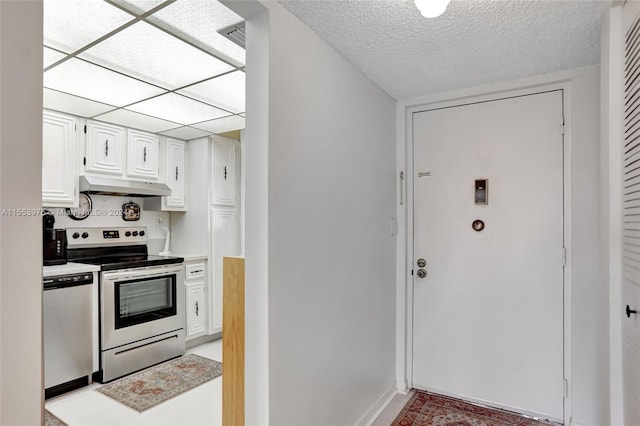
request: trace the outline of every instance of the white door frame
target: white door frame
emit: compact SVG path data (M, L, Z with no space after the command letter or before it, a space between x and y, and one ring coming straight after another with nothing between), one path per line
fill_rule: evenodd
M516 81L437 95L398 102L397 109L397 180L399 188L397 200L398 227L399 231L397 243L397 294L396 306L397 310L396 373L398 392L405 393L412 388L413 344L413 278L411 274L414 259L413 248L413 144L412 117L414 113L431 109L456 106L517 96L528 95L554 90L563 90L563 109L565 120L564 147L564 243L566 251L566 265L564 271L564 363L564 378L568 381L564 401L564 424L569 425L572 411L571 372L571 204L571 157L572 139L571 72L562 72L556 74L530 78ZM404 179L399 179L402 172Z

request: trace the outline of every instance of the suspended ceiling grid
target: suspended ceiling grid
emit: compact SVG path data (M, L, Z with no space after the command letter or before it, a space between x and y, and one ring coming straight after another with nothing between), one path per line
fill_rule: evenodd
M215 0L44 0L44 86L43 99L45 108L187 140L212 134L242 129L245 123L245 50L218 33L220 29L242 22L242 18Z

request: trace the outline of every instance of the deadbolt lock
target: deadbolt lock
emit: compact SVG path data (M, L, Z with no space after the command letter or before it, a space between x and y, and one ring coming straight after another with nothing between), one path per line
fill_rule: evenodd
M427 271L423 269L419 269L417 272L417 276L420 278L425 278L427 275Z
M424 268L426 265L426 260L422 258L421 258L417 260L417 266L421 268Z

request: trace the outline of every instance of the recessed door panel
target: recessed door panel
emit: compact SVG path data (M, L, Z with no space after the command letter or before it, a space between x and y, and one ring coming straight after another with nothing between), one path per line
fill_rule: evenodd
M86 160L85 171L93 173L98 173L119 176L124 175L125 153L125 129L121 127L99 122L88 120L87 125Z
M212 205L234 206L236 202L236 144L231 141L218 139L213 141L213 155L212 198Z

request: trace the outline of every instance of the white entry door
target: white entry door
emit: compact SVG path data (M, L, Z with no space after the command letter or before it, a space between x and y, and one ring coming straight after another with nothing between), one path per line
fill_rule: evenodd
M414 251L413 386L517 411L562 421L564 390L563 367L563 277L564 273L563 214L563 124L562 90L413 113L414 169ZM420 258L427 262L423 269L416 264ZM420 268L428 274L423 279L418 276Z

